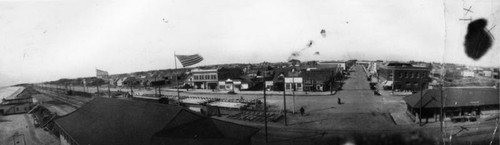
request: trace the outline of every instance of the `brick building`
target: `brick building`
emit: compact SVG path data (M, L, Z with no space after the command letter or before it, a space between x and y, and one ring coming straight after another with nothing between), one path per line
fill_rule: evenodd
M420 90L420 85L423 88L427 88L428 84L430 81L429 75L430 73L431 67L416 67L408 63L403 63L393 62L391 63L387 63L378 67L377 73L385 89L397 91L398 90L408 90L415 91Z
M218 84L218 76L217 69L193 69L192 71L191 69L192 79L192 87L193 85L195 89L216 89L216 88Z

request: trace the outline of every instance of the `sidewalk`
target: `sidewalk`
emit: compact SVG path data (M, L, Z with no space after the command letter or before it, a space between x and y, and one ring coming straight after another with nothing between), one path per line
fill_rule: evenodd
M218 90L212 91L213 90L194 89L196 90L191 89L190 88L188 92L186 89L179 89L179 91L183 93L198 94L228 94L228 91L224 90ZM295 96L324 96L335 95L337 91L333 91L333 95L332 93L331 95L329 91L323 92L309 92L298 91L294 92ZM253 95L263 95L263 91L239 91L236 90L234 91L238 94ZM266 94L269 95L283 95L283 91L266 91ZM178 90L176 89L172 89L166 88L168 89L162 88L162 91L172 92L176 92ZM292 95L292 92L286 92L286 94L287 96Z

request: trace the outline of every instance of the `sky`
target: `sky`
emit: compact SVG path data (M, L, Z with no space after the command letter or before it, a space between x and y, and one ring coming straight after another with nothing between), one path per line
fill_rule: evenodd
M299 60L344 60L348 59L369 60L427 61L459 63L482 66L500 66L499 50L500 34L500 25L491 30L495 38L492 48L478 61L466 57L463 44L468 22L458 19L471 17L474 19L483 18L488 20L488 29L500 23L500 1L490 0L465 0L461 1L443 0L387 0L382 2L369 0L319 0L315 1L293 0L149 0L142 1L127 0L0 0L0 86L56 80L62 78L71 78L95 76L95 69L101 69L113 74L174 68L174 54L199 54L204 57L204 61L194 66L229 63L285 62L293 52L300 51ZM319 35L322 29L326 30L326 38ZM463 9L471 7L471 12L466 13ZM311 39L314 45L306 47Z

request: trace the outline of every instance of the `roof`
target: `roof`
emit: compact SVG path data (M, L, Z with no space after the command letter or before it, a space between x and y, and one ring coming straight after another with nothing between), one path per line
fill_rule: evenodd
M315 66L315 68L320 69L338 69L341 67L337 64L339 63L319 63L319 64Z
M444 102L444 107L459 107L472 106L495 105L499 105L499 90L494 88L443 88ZM422 101L422 106L426 108L437 108L441 107L441 91L438 89L423 90ZM412 107L420 107L420 93L416 93L411 95L404 98L405 102Z
M251 136L259 131L259 129L240 125L215 119L204 118L187 124L182 125L172 128L163 130L154 135L152 140L152 144L192 144L196 145L201 144L226 145L230 145L239 144L243 143L249 140Z
M281 81L279 77L280 77L281 74L285 75L286 78L288 76L288 72L289 72L293 69L290 67L288 68L275 68L274 71L273 81L278 82L280 82Z
M193 69L192 68L191 73L216 73L217 71L217 69Z
M243 75L243 70L240 68L227 68L223 67L217 70L217 74L218 80L237 79L241 79Z
M96 98L75 111L67 115L57 119L55 121L59 126L77 142L81 144L149 144L150 138L153 134L159 131L168 124L172 124L184 122L201 118L201 117L193 113L186 111L179 107L167 105L135 101L103 98L97 96ZM186 116L180 121L177 116Z
M322 81L329 80L332 75L333 77L333 73L335 73L333 69L329 69L331 70L318 70L302 71L301 76L306 80L311 80Z
M320 61L322 62L318 62L321 63L346 63L346 61Z
M192 124L199 120L206 118L179 106L128 100L123 100L97 97L75 111L59 118L55 120L56 126L58 126L69 136L76 142L80 144L119 144L124 145L147 144L151 144L151 139L155 134L164 130L170 130L188 123ZM186 136L184 138L189 140L194 137ZM202 127L201 129L206 129Z
M388 69L399 70L425 70L429 71L433 68L429 66L425 67L415 66L411 64L407 63L394 62L390 62L383 65L380 65L380 68Z

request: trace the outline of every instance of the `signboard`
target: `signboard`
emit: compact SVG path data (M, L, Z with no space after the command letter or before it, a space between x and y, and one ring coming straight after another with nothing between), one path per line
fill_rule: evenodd
M241 83L241 81L239 80L234 80L233 84L234 83L236 85L240 85Z
M285 82L302 82L303 81L301 77L297 77L291 78L292 77L287 77L286 79L285 77Z
M218 83L221 87L221 85L225 85L225 82L223 81L219 81Z
M273 86L273 81L267 81L265 82L266 86Z
M241 89L248 89L248 84L242 84L241 87Z

